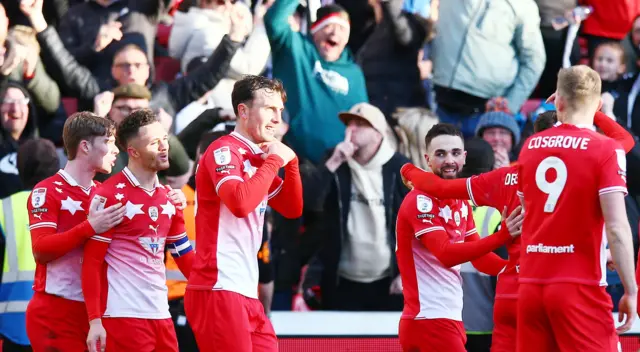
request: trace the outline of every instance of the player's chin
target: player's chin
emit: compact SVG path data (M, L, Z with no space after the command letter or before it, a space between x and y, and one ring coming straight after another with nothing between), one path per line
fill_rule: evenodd
M96 169L97 174L98 173L105 174L109 174L111 173L113 168L112 167L111 165L104 165Z

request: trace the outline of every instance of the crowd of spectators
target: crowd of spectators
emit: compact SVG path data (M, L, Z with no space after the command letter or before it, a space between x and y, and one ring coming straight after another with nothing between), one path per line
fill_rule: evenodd
M161 174L162 182L191 195L196 186L193 177L199 154L216 138L232 130L235 117L231 100L232 85L244 75L266 75L282 80L288 97L279 136L296 151L301 163L305 207L303 217L290 221L271 211L265 231L265 246L259 259L265 266L265 288L260 291L266 310L402 310L402 289L395 260L395 219L406 190L398 171L406 161L423 165L423 134L437 121L452 123L460 128L473 147L470 165L485 165L479 172L516 163L522 142L530 134L537 115L554 107L543 101L555 91L556 73L561 67L579 63L591 65L603 80L603 111L637 138L640 134L640 3L633 0L168 0L3 0L0 10L0 115L0 199L26 188L20 181L16 162L18 147L29 139L48 138L58 147L61 165L66 161L62 147L62 127L68 115L85 109L118 123L132 111L151 107L170 134L170 168ZM629 193L626 210L637 242L640 213L640 145L627 155ZM621 285L614 271L609 273L610 294L620 296ZM585 18L576 15L576 6L592 6L592 13ZM127 152L120 152L114 173L126 166ZM556 27L558 17L567 19L569 26Z

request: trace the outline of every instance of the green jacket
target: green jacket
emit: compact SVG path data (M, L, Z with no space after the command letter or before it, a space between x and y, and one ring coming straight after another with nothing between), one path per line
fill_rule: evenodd
M315 163L321 161L327 150L332 148L344 139L345 125L338 119L338 112L347 111L355 104L368 101L364 76L349 50L345 49L340 58L333 62L327 62L319 54L311 38L292 30L287 19L293 15L300 0L279 0L274 3L265 16L264 21L272 52L273 76L281 80L288 94L286 109L290 118L290 128L286 139L301 158L306 158Z
M26 87L34 101L35 105L40 107L49 114L54 114L57 110L61 101L61 95L60 90L57 84L47 73L41 61L38 59L33 79L28 80L23 77L23 61L7 76L9 80L22 83Z

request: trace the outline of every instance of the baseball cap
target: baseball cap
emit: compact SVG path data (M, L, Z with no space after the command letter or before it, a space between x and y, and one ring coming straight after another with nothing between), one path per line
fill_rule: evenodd
M342 112L338 115L342 122L346 125L353 119L361 119L366 121L379 132L384 135L389 127L385 117L381 110L374 106L368 103L358 103L351 108L348 112Z

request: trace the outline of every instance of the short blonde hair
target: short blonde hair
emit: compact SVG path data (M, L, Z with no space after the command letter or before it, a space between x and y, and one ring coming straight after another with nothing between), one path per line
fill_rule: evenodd
M579 65L561 69L558 74L557 87L558 95L562 97L568 103L568 108L575 111L580 109L589 103L599 102L601 94L601 80L599 75L596 71L585 65Z

